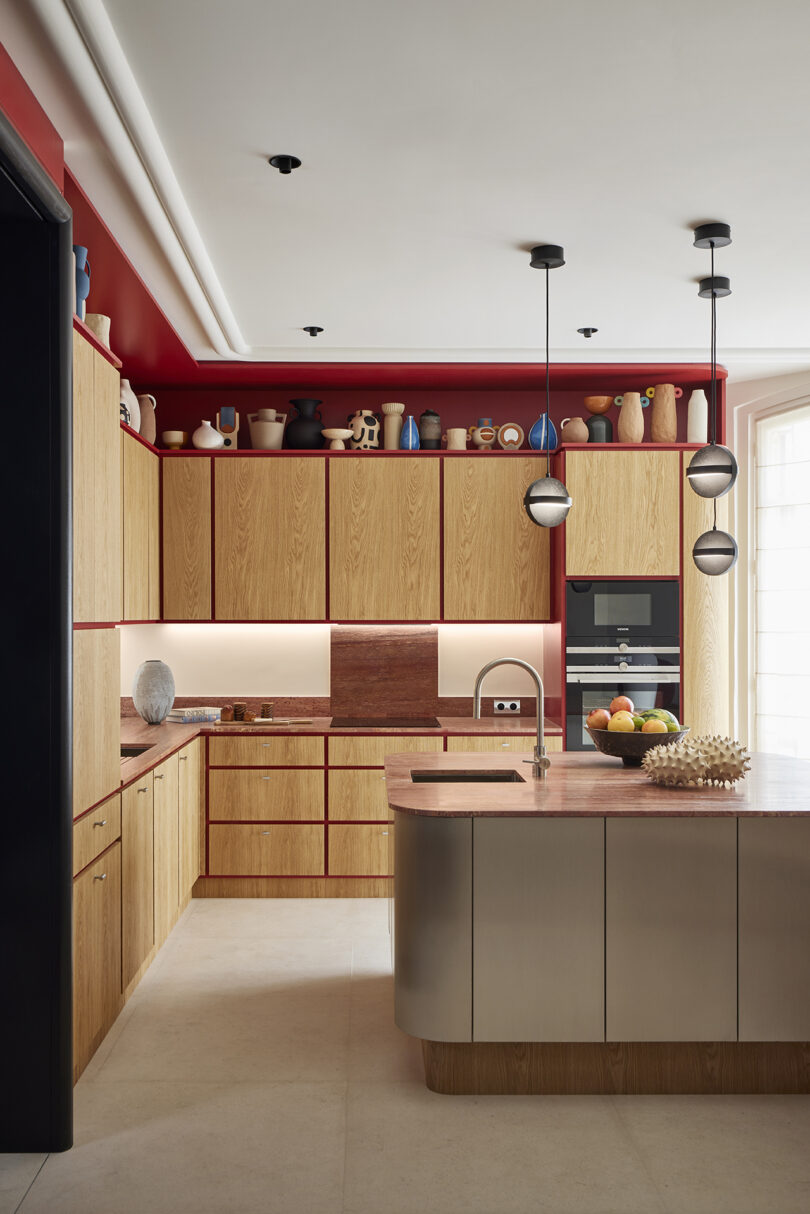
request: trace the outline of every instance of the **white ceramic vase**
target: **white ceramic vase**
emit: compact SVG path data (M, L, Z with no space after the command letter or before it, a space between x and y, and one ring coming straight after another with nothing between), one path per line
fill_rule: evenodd
M163 723L171 709L175 699L175 681L170 667L161 660L147 660L140 665L136 671L133 683L132 698L137 712L149 724L159 725Z
M688 404L687 421L687 443L705 444L708 442L708 403L704 390L696 389L691 393Z
M203 450L217 450L223 448L224 444L223 436L214 428L209 420L202 420L200 426L192 433L192 443L195 448Z
M128 379L122 378L120 382L120 418L136 432L140 431L140 407L138 399L132 388Z

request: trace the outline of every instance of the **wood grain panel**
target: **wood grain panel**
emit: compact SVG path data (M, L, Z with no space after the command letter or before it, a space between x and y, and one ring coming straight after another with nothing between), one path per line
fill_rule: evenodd
M201 871L200 859L204 812L202 757L202 740L198 738L178 753L179 791L179 889L181 903L190 892Z
M121 835L121 794L115 794L75 824L73 828L73 875L75 876Z
M608 1041L732 1041L737 1037L737 861L736 822L734 818L630 819L608 818L606 825L606 1024Z
M739 820L739 1032L740 1041L810 1041L810 820L791 818L772 820L757 818Z
M440 554L439 463L416 456L393 460L370 457L332 461L330 468L330 501L329 522L330 544L330 618L334 620L436 620L440 613Z
M209 826L209 872L215 876L322 876L324 872L324 828L316 825L254 825L227 824Z
M330 629L331 711L335 717L357 716L359 704L364 717L424 717L438 713L438 628L434 625L335 625Z
M121 1006L121 843L117 842L73 881L73 1074L77 1079L116 1017Z
M99 352L94 352L95 477L94 481L95 549L95 620L108 622L121 620L122 616L121 475L120 444L120 374Z
M160 620L161 609L160 596L160 578L161 574L160 551L160 463L158 455L142 447L146 456L144 474L147 484L148 575L147 619Z
M233 821L270 821L277 820L302 821L324 819L324 782L322 769L286 769L280 768L268 771L215 769L209 771L209 819Z
M444 469L444 618L449 620L520 621L548 620L550 611L550 538L548 530L532 523L523 507L523 496L531 483L545 474L545 462L537 458L513 459L461 457L446 461Z
M328 828L329 844L329 873L334 876L384 876L388 874L388 824L378 825L333 825Z
M117 628L76 630L73 634L73 812L74 817L120 788L120 642Z
M215 461L215 595L217 619L249 620L253 619L320 620L325 619L325 477L323 459L290 457L283 459L224 459Z
M476 735L447 738L447 752L502 753L532 754L535 746L535 735ZM562 753L562 739L558 734L545 738L546 749L548 753Z
M353 878L323 877L284 878L266 877L201 877L194 887L194 898L242 897L247 898L342 898L380 898L389 896L389 879L361 877Z
M178 758L175 754L156 768L153 774L154 782L154 896L155 942L158 947L163 943L176 921L179 908L179 791Z
M150 603L149 573L150 567L150 541L149 530L151 515L149 462L152 453L133 437L121 430L121 441L123 450L122 495L123 535L123 617L128 620L148 619Z
M387 821L389 816L386 783L382 769L340 769L328 771L328 800L330 821Z
M324 742L322 737L281 735L273 736L262 735L250 736L240 735L235 737L212 736L209 740L209 763L213 766L322 766L324 761Z
M211 495L212 461L188 457L162 460L163 598L163 615L165 619L206 620L211 619Z
M679 493L680 453L672 451L639 450L635 451L576 451L566 453L566 484L573 503L565 524L566 576L592 577L599 576L678 576L680 571L679 530L680 500Z
M397 753L427 753L442 752L444 740L441 736L398 735L394 736L345 736L330 736L328 740L329 767L344 766L383 766L387 755Z
M806 1043L669 1042L653 1043L443 1043L422 1041L427 1087L434 1092L455 1095L688 1094L810 1093L810 1045Z
M73 611L75 622L91 622L97 619L95 612L95 557L96 535L95 493L95 453L96 449L94 383L94 351L87 341L74 330L73 335Z
M125 992L135 978L155 945L154 848L154 831L153 774L150 772L124 790L122 796L122 984Z
M728 734L730 726L730 645L731 628L729 575L707 576L699 572L692 559L692 548L698 536L713 526L713 503L694 494L684 473L691 455L683 453L684 476L683 495L683 633L681 642L683 695L682 720L691 727L693 734ZM722 531L728 528L728 496L717 500L717 525Z

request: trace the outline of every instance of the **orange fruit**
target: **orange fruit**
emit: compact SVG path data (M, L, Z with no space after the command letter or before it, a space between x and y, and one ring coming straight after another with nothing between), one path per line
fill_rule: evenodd
M608 723L607 727L609 731L629 732L635 732L635 727L632 716L628 713L622 713L620 712L613 715Z
M645 720L641 731L647 733L668 733L667 724L663 721L656 718Z

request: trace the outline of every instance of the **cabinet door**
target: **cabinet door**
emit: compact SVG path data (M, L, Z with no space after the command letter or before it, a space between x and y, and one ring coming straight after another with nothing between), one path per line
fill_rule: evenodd
M341 824L329 826L328 863L330 876L385 876L389 874L388 840L389 830L387 823L376 825Z
M439 462L421 457L380 458L372 456L331 462L329 496L330 570L329 611L331 620L430 620L440 618L440 557Z
M311 821L324 818L324 778L322 769L210 769L208 777L209 801L209 820L250 821Z
M606 1017L608 1041L732 1041L737 1037L737 876L736 822L735 818L606 819Z
M155 943L154 836L153 775L149 773L122 792L122 984L125 991L145 961Z
M121 794L116 794L74 824L73 831L73 873L74 877L102 852L121 836Z
M73 813L75 817L104 798L109 796L120 787L120 646L118 629L109 628L73 630Z
M555 818L529 820L473 818L473 1017L475 1041L604 1041L604 820Z
M479 734L460 737L447 737L447 752L505 753L532 754L535 746L535 735L483 735ZM546 749L548 753L560 753L562 749L562 739L558 734L545 737Z
M683 500L683 573L682 582L683 612L681 645L683 698L681 720L690 725L693 735L729 734L730 686L730 638L732 633L729 609L730 577L707 576L698 571L692 558L692 549L696 539L713 525L713 502L697 495L687 483L685 472L691 453L683 455L684 473ZM728 529L728 496L716 501L718 529Z
M324 742L322 737L282 735L271 736L259 734L251 736L212 736L209 740L209 762L211 766L261 767L274 766L322 766L324 761Z
M565 524L566 558L566 575L585 578L600 576L678 576L680 572L680 454L675 451L617 451L569 451L565 458L565 482L573 503Z
M328 811L330 821L388 821L388 802L384 771L380 769L331 769L328 774Z
M324 876L324 827L315 825L261 825L226 824L209 826L209 874L217 876Z
M212 459L172 456L161 461L162 487L163 581L163 618L171 620L209 620L212 615L211 590L211 507Z
M96 620L95 607L95 565L96 523L94 475L95 469L94 350L81 335L74 331L73 338L73 609L76 622L90 622Z
M181 903L190 892L200 873L200 844L202 825L202 775L201 740L197 739L178 754L179 777L179 894Z
M73 1072L75 1081L82 1072L121 1008L121 844L117 842L80 875L73 882Z
M394 735L346 735L342 736L330 736L328 742L329 767L383 766L387 755L398 753L433 753L442 751L444 740L442 736Z
M523 497L530 484L545 473L545 461L536 458L488 457L482 455L447 459L444 468L444 619L464 621L534 621L550 619L550 539L548 530L532 524L523 507Z
M131 435L122 432L123 466L123 613L126 620L159 619L159 506L158 457Z
M215 460L215 600L217 620L321 620L325 618L325 486L324 459L315 457L245 458L235 455L231 458Z
M179 849L178 796L178 757L174 754L154 771L154 895L155 941L159 948L169 934L177 918L179 902L179 868L178 861Z
M148 618L154 620L161 619L160 573L160 461L156 454L144 448L146 458L144 473L147 484L147 505L148 559L148 597L147 604Z

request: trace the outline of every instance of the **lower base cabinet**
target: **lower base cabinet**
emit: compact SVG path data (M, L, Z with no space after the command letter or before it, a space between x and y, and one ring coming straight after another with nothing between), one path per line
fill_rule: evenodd
M324 876L324 827L319 825L289 824L210 824L209 829L209 874L215 876Z
M355 824L331 823L328 829L328 860L330 876L387 876L389 872L389 827L386 821L379 824Z
M154 908L155 944L159 948L167 937L178 917L179 905L179 786L178 755L173 755L154 770Z
M122 1005L121 980L121 842L115 842L73 880L73 1067L74 1081L78 1078L118 1014Z
M154 891L154 813L152 772L124 790L122 796L122 984L124 992L133 981L152 950L155 942Z
M198 738L178 753L178 841L179 895L181 904L185 902L201 872L200 857L200 845L203 831L202 814L202 741Z

